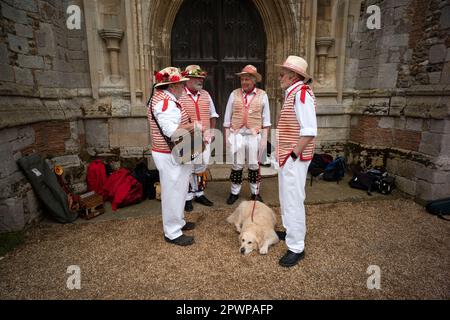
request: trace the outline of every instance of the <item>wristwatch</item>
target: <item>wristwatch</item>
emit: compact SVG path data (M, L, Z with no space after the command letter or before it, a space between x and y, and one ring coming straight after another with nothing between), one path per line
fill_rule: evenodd
M297 155L293 150L290 155L294 161L297 160L298 156Z

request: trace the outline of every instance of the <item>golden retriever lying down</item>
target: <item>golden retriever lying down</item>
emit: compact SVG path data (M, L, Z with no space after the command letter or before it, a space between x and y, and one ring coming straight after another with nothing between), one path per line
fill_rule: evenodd
M239 238L241 245L240 250L241 254L247 255L254 250L259 250L259 254L267 254L269 246L277 243L279 239L275 231L276 218L272 209L271 209L262 202L256 201L256 203L252 222L252 212L254 204L254 201L243 201L227 219L227 222L234 224L238 232L240 233Z

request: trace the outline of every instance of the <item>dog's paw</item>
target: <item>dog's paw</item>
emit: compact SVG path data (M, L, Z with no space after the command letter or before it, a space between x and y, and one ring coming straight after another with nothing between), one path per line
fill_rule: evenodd
M260 254L262 255L266 255L268 252L268 248L261 248L259 251Z

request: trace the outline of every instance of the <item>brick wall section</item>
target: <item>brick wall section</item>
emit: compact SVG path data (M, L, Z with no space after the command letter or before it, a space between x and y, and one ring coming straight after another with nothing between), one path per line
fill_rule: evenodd
M65 154L65 143L70 137L70 126L69 122L64 122L57 121L53 122L43 122L31 125L35 133L35 143L21 150L22 154L29 154L34 152L38 152L42 157L52 157L61 156Z
M421 140L421 132L416 131L392 128L381 128L379 125L381 117L373 116L360 116L358 122L358 123L351 126L350 133L350 141L353 142L366 145L377 146L385 148L395 148L410 151L418 151Z

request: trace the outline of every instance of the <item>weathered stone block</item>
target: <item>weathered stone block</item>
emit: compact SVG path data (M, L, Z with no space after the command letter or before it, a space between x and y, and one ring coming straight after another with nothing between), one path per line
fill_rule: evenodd
M31 86L34 85L34 79L31 71L32 70L15 67L14 68L16 84L17 83Z
M325 116L321 116L317 117L318 125L318 127L337 128L347 128L349 127L350 117L346 115L337 115L335 116L331 115L327 115Z
M394 35L384 36L382 39L382 48L398 47L403 46L407 46L409 41L409 34L396 34Z
M107 120L86 120L85 125L86 143L88 147L101 148L109 149L110 145L109 138L109 126Z
M406 160L402 160L398 167L397 174L405 178L409 179L413 179L416 177L416 173L419 166L420 165L415 162Z
M450 176L450 172L445 172L435 169L433 169L421 166L417 171L416 176L418 178L425 181L435 184L442 184L449 183Z
M402 117L400 118L394 118L394 128L400 130L404 130L406 127L406 119Z
M32 12L38 12L38 8L35 0L14 0L14 7L27 11Z
M446 44L439 44L432 46L430 49L429 55L429 59L430 63L439 63L444 62L447 54L447 47L444 45Z
M0 145L0 179L4 178L18 171L19 169L13 157L13 153L11 143L6 143L8 144L4 144Z
M324 141L331 141L335 142L342 141L342 142L346 141L349 134L349 129L345 128L330 128L332 129L326 128L319 128L318 130L318 134L317 139L323 142Z
M430 131L436 133L450 133L450 120L437 120L431 119L430 122Z
M15 22L23 24L27 24L28 22L26 12L19 10L16 9L10 6L3 2L2 2L1 6L2 12L3 17Z
M398 64L396 63L387 63L379 65L378 79L377 83L379 88L393 88L396 86L398 75L397 68Z
M38 56L31 56L19 54L18 57L18 62L20 67L26 68L39 69L43 69L44 67L44 61L42 57Z
M443 135L439 134L431 133L427 132L423 132L422 134L422 138L421 143L419 147L419 152L433 156L437 156L440 154Z
M441 79L441 72L433 72L428 74L430 80L430 84L439 84Z
M25 225L23 204L23 200L18 198L11 198L4 200L0 200L0 233L5 232L19 231L23 229Z
M39 55L44 56L48 55L52 57L56 57L56 43L52 25L45 23L40 23L40 29L34 33L36 33L36 42L38 47L38 51Z
M14 69L9 64L5 64L1 62L0 63L0 81L8 81L13 82L14 80Z
M111 128L110 132L110 136L111 148L126 147L141 147L149 144L149 130L146 118L134 118L130 119L112 119L110 123Z
M120 147L120 156L124 158L141 158L143 157L144 147Z
M79 167L81 166L81 161L78 155L65 155L67 156L55 157L51 159L51 160L54 165L60 166L64 168Z
M381 128L389 129L394 128L395 120L393 117L382 117L379 122L378 126Z
M83 51L70 51L69 50L68 55L71 60L86 60L88 59L88 55L87 52Z
M29 38L33 38L33 30L31 26L20 24L15 24L16 35L22 37Z
M447 5L447 6L441 9L440 24L442 29L445 29L450 28L450 6Z
M23 175L21 171L17 171L12 174L6 177L7 178L0 179L0 199L5 199L16 196L15 191L15 185L16 185L20 183L24 183L26 180L25 176Z
M430 201L448 197L450 197L450 184L433 184L425 181L419 180L417 183L417 189L416 196L420 199L426 201Z
M68 153L75 153L80 152L80 145L78 141L78 140L71 139L66 141L65 142L65 151Z
M8 41L10 50L18 53L27 54L29 51L28 39L23 37L15 36L17 35L8 34Z
M17 129L17 135L13 141L11 143L12 148L12 152L16 152L21 150L35 143L35 133L32 127L30 126L25 126L27 127L22 127Z
M400 176L396 176L395 179L395 183L397 188L403 192L409 195L413 195L412 196L416 194L416 182L413 180L405 178Z
M444 67L441 73L441 84L450 84L450 62L448 62L444 64Z
M0 46L0 63L3 64L8 64L8 57L9 55L7 45L5 43L1 43Z
M61 86L62 84L60 80L60 76L61 74L60 72L52 71L45 71L37 70L35 73L37 82L39 86L50 87L56 88Z
M422 131L423 129L423 119L417 118L407 118L406 121L406 130L417 131Z

